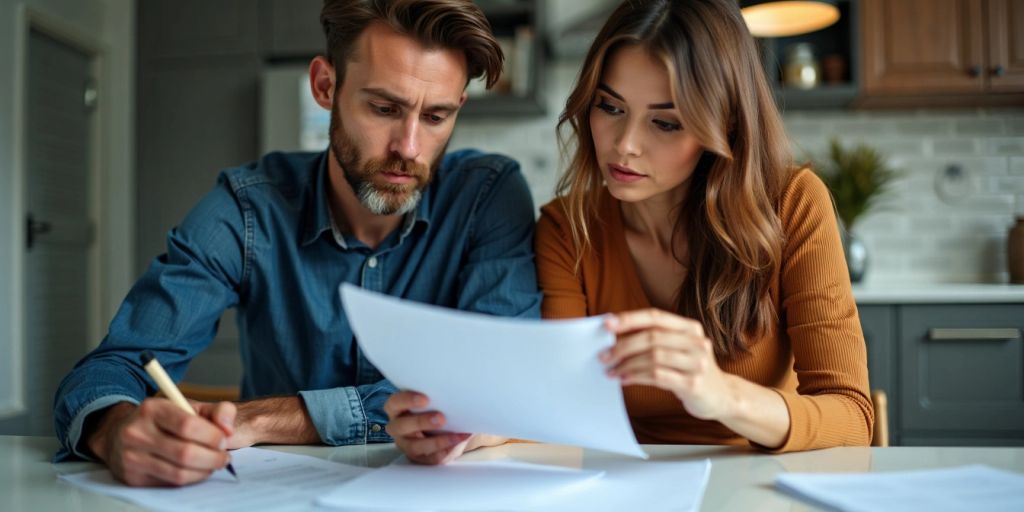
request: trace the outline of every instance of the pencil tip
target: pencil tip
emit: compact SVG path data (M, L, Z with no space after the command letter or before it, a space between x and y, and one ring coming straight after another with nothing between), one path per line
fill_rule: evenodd
M229 463L226 467L226 469L233 475L236 480L237 481L241 481L240 480L235 470L231 464Z

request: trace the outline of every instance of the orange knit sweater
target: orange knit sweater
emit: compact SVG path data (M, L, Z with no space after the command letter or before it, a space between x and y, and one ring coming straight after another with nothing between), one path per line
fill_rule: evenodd
M787 404L791 425L785 443L774 451L795 451L846 445L868 445L874 416L869 394L865 344L852 294L830 195L821 180L808 169L797 172L781 197L780 214L786 239L781 269L774 275L771 297L779 314L771 335L752 343L749 353L717 361L723 370L777 391ZM544 318L569 318L620 312L650 307L628 248L619 202L604 190L599 208L599 219L591 224L592 249L582 256L578 274L574 271L577 255L563 208L558 199L543 207L537 229L536 250L539 284L544 293L543 312ZM742 444L748 442L718 422L692 418L672 393L648 386L624 387L625 404L637 439L642 443L705 444Z

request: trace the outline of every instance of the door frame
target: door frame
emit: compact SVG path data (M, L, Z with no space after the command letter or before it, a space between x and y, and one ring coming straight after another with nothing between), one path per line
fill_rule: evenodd
M24 369L26 358L24 252L26 204L26 144L27 60L30 32L35 30L71 46L88 55L99 98L90 123L90 157L88 168L90 189L89 210L97 235L89 252L88 332L82 333L82 352L97 345L102 334L103 314L109 314L112 289L121 294L125 284L125 269L131 269L134 226L124 229L124 219L114 219L112 214L134 213L134 173L123 154L133 160L134 136L130 133L134 120L125 121L133 115L134 106L114 105L117 101L134 102L134 64L129 69L116 70L113 61L131 60L134 49L114 50L100 38L118 29L98 28L39 6L21 3L16 9L14 33L12 180L10 209L13 241L10 288L11 324L5 333L0 333L0 354L11 355L0 359L0 419L23 414L29 406L25 394L27 376ZM128 13L113 13L118 9L104 8L104 24L114 18L115 24L125 21L124 16L134 16L134 2L129 2ZM116 78L130 82L127 97L112 97L111 90ZM117 150L112 136L115 132L132 138L123 142L127 150ZM132 224L134 215L127 215ZM119 233L112 233L115 224Z

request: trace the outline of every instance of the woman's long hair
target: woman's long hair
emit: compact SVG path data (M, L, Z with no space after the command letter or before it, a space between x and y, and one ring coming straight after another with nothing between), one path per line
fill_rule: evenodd
M673 97L683 124L705 148L689 183L688 195L675 222L675 236L686 236L686 255L674 254L687 273L676 295L676 313L700 320L718 355L729 356L745 351L751 342L769 333L777 319L770 295L771 277L781 264L783 234L778 209L781 194L791 174L788 141L754 42L734 0L625 0L608 19L589 50L576 85L559 120L559 134L564 136L566 122L571 128L570 138L560 137L562 153L571 157L567 171L559 180L556 193L563 201L579 256L590 248L591 231L603 185L589 122L593 100L609 55L623 46L638 45L668 66Z

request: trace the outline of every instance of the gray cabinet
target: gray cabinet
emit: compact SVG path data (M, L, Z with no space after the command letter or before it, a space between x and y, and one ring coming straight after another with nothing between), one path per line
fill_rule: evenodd
M899 441L895 398L898 391L895 386L896 356L897 343L895 341L895 311L893 307L882 305L858 306L867 352L870 390L884 390L888 398L887 409L889 420L890 443L896 445Z
M137 222L136 261L140 275L153 258L166 250L166 235L213 186L220 170L254 160L258 157L258 83L262 64L259 52L259 9L255 2L247 0L147 0L138 4L137 173ZM220 332L210 349L197 358L188 371L187 379L208 384L239 384L241 372L236 328L231 311L222 319Z
M138 44L140 60L164 57L191 57L217 55L232 55L255 52L259 33L257 5L249 0L220 0L212 2L208 0L146 0L138 4Z
M901 403L902 426L907 430L933 432L976 431L994 434L1009 433L1024 434L1024 342L1021 338L1021 330L1024 326L1024 307L1011 305L970 305L954 306L904 306L900 330L901 386L907 399Z
M260 5L263 30L263 45L266 55L272 59L307 59L312 56L325 53L326 45L322 27L319 22L320 11L323 4L323 0L261 0Z
M885 389L889 397L890 428L895 445L1024 445L1024 304L900 304L860 306L860 313L868 350L869 367L872 389Z

